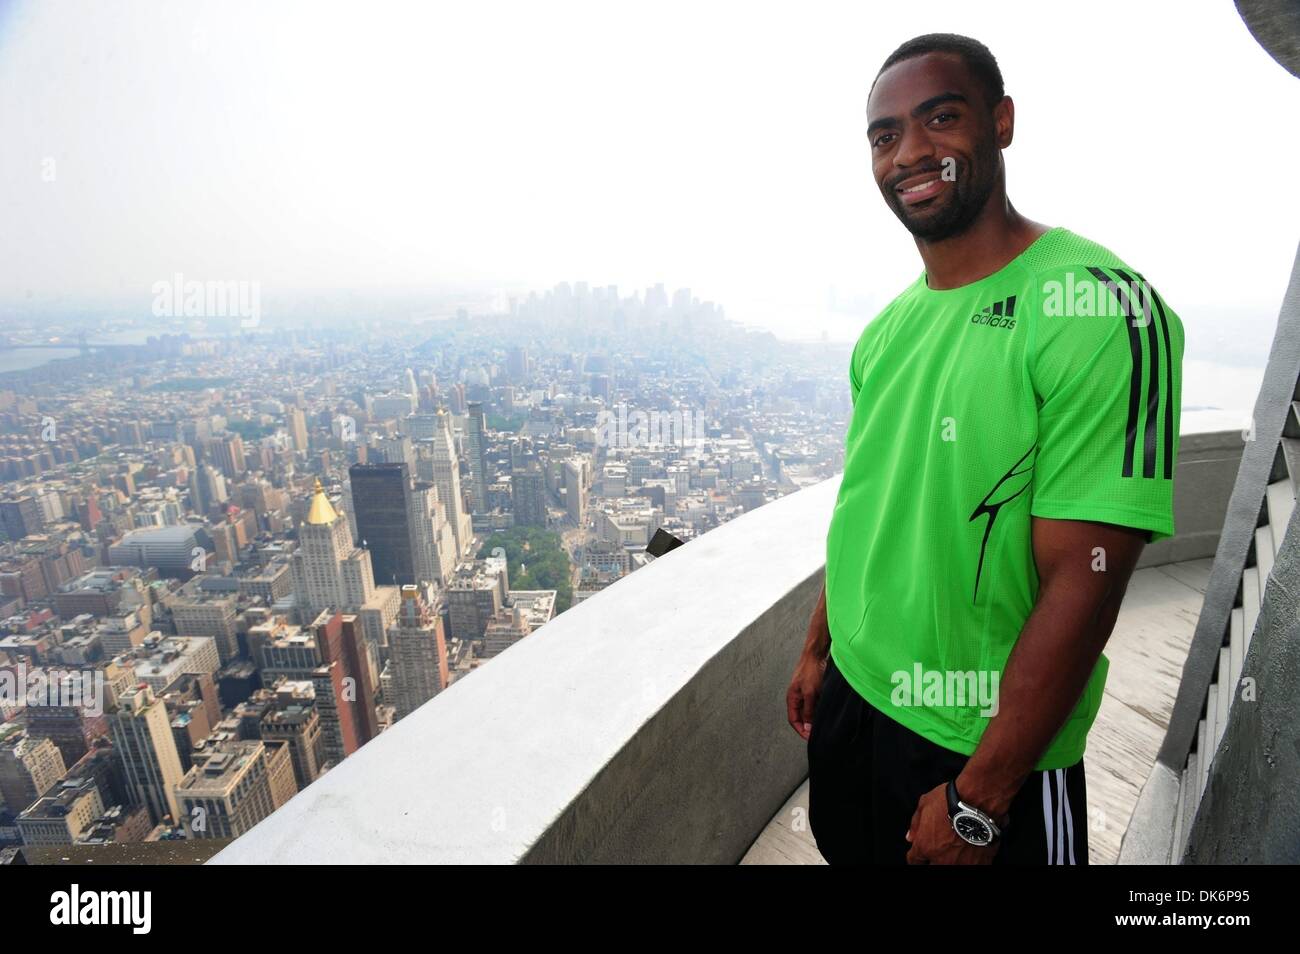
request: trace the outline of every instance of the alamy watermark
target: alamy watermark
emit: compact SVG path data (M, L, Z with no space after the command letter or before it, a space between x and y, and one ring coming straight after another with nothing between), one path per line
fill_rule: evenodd
M29 707L63 707L80 709L84 714L94 717L104 714L105 692L105 677L101 669L69 669L49 668L31 669L21 660L12 668L0 669L0 701L5 707L23 704Z
M634 410L629 413L627 405L620 403L615 410L603 410L597 414L596 441L598 446L621 448L666 445L688 446L705 439L705 428L700 415L688 409L675 410L667 412Z
M952 708L980 706L980 716L991 717L997 715L1000 672L993 670L968 671L950 670L927 670L918 661L911 670L898 670L891 675L891 682L895 685L891 695L891 704L901 707L939 707Z
M1110 317L1129 316L1133 327L1146 327L1155 307L1155 292L1145 280L1118 281L1089 274L1075 281L1075 272L1066 272L1064 281L1052 279L1043 283L1041 298L1042 315L1049 317Z
M54 891L50 897L51 908L49 916L50 924L58 926L90 925L95 926L114 925L129 926L135 935L150 934L152 894L150 890L81 890L79 883L72 883L67 891Z
M157 317L195 317L202 318L225 317L238 317L242 328L256 328L260 323L260 282L237 280L215 281L185 280L183 273L176 273L170 281L156 281L151 288L153 294L152 313Z

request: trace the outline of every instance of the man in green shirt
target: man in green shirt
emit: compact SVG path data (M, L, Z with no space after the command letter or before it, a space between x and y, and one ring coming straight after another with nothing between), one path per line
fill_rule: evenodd
M1173 474L1178 450L1183 328L1177 315L1140 274L1109 250L1062 227L1049 227L1023 217L1008 201L1002 151L1012 143L1015 111L992 53L971 38L938 33L910 40L887 58L869 95L867 132L875 179L888 205L913 236L924 272L866 327L853 350L849 373L854 408L846 439L845 467L827 538L825 585L787 696L790 723L808 742L811 826L821 852L832 863L1087 863L1087 816L1083 761L1087 735L1100 705L1108 662L1102 653L1144 542L1173 535Z

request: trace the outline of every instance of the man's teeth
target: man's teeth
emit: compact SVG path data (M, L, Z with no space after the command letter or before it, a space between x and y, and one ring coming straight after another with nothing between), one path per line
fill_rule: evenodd
M920 191L932 185L937 180L929 180L925 182L902 190L906 193L911 193Z

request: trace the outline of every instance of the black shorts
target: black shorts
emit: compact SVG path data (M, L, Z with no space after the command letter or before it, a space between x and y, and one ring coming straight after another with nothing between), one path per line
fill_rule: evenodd
M958 776L969 757L934 744L880 712L854 691L829 656L807 746L809 766L809 823L819 850L829 864L905 864L910 844L905 838L921 795ZM1012 803L1009 822L993 864L1088 864L1087 813L1083 759L1069 768L1032 772Z

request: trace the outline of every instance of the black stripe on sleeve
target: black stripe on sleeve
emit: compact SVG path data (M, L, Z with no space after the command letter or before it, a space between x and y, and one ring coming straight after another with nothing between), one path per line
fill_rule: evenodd
M1130 298L1137 298L1138 302L1130 301L1131 310L1141 309L1146 322L1150 358L1150 374L1148 380L1144 435L1143 477L1154 478L1157 448L1157 432L1159 428L1159 367L1160 343L1156 320L1149 310L1150 302L1149 293L1139 297L1136 288L1138 283L1122 269L1113 268L1114 272L1128 288Z
M1111 278L1099 267L1087 267L1090 273L1114 293L1124 312L1124 319L1128 334L1132 364L1130 382L1128 411L1122 472L1122 477L1132 477L1137 425L1140 402L1140 386L1142 371L1142 349L1140 335L1137 328L1133 326L1127 300L1119 295L1115 280Z
M1174 367L1172 361L1168 324L1163 303L1153 286L1148 285L1142 274L1134 272L1136 276L1150 292L1161 321L1165 352L1165 366L1167 370L1165 381L1164 436L1164 460L1163 475L1165 479L1173 479L1174 453L1173 447L1174 431L1173 413L1174 415L1173 376Z

